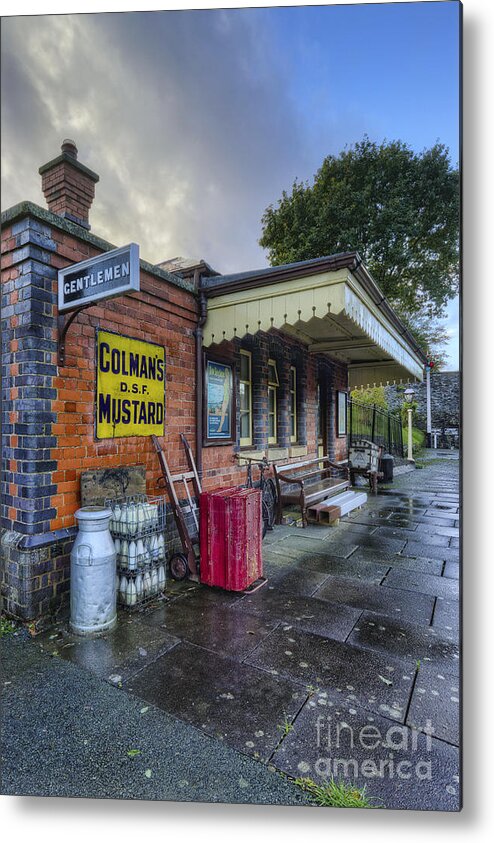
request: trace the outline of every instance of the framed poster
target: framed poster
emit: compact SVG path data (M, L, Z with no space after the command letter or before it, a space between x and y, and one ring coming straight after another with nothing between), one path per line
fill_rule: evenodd
M337 391L337 437L347 436L347 392Z
M234 440L235 412L233 364L228 361L219 359L206 357L205 362L205 375L204 398L205 413L204 426L204 444L231 444Z

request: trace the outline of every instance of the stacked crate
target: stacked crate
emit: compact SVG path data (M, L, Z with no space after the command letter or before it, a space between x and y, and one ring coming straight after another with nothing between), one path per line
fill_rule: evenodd
M119 604L128 607L138 607L163 593L166 584L165 561L165 545L164 538L166 505L163 497L150 497L143 494L105 501L112 512L110 528L117 555L117 592Z

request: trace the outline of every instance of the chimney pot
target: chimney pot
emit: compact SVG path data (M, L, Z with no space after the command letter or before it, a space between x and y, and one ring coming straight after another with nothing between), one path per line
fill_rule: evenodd
M62 153L66 153L75 159L77 159L78 151L76 145L74 141L70 139L64 139L64 140L61 146Z

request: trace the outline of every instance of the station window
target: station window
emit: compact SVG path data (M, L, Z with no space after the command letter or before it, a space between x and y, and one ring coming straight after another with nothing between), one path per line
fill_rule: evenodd
M240 439L240 446L247 446L252 445L252 357L251 352L241 349L240 354Z
M291 366L290 369L290 442L294 444L297 440L297 372L295 366Z
M268 444L275 444L277 441L277 390L279 386L279 382L276 364L271 358L268 362Z

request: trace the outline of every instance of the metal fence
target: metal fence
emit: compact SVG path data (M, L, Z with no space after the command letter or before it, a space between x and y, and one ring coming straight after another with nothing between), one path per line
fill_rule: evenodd
M358 439L368 439L380 446L382 446L385 452L398 457L404 457L402 426L400 415L396 415L372 405L365 404L354 400L349 400L349 444Z

